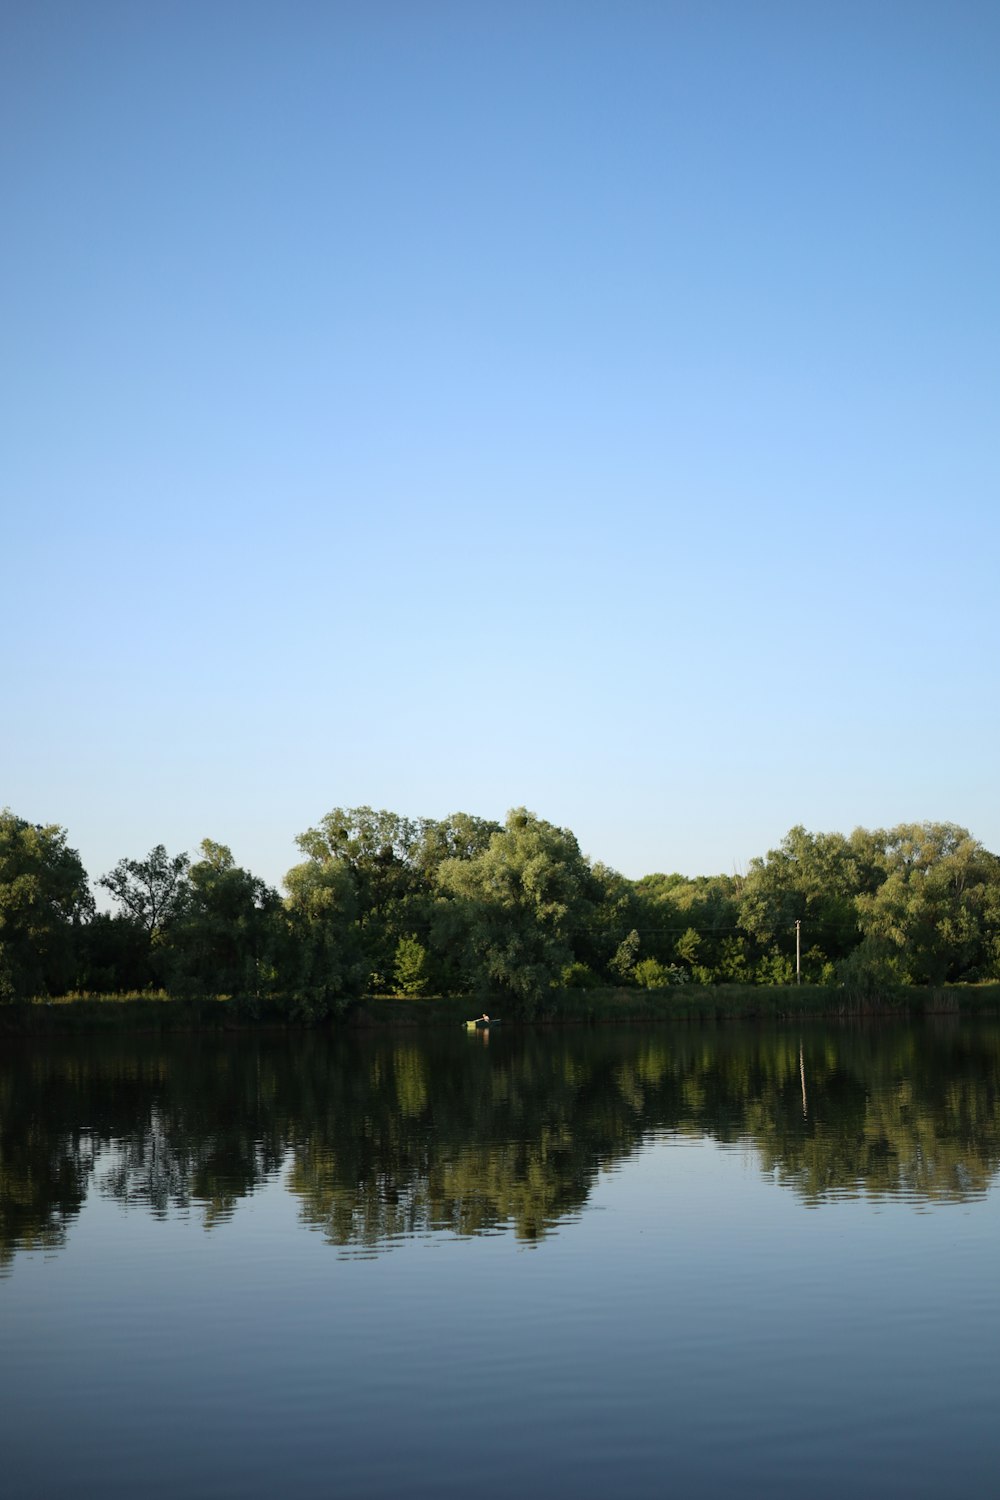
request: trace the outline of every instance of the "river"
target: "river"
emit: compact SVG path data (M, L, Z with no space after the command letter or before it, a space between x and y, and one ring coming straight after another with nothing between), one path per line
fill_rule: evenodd
M951 1018L914 1024L630 1028L367 1034L325 1032L5 1042L0 1061L0 1451L6 1500L34 1497L468 1497L790 1496L979 1496L994 1489L1000 1468L1000 1193L1000 1026Z

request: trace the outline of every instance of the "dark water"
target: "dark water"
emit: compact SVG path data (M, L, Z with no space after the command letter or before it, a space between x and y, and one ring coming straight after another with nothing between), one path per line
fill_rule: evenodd
M522 1496L983 1496L1000 1482L1000 1027L949 1023L860 1029L664 1029L434 1036L103 1039L11 1046L0 1055L0 1491L5 1497Z

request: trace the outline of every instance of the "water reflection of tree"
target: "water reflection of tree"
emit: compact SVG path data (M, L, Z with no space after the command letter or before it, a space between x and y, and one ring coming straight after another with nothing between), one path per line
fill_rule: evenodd
M1000 1164L1000 1027L978 1026L782 1030L666 1028L654 1032L586 1030L540 1035L511 1032L486 1049L451 1033L418 1041L380 1036L120 1039L11 1050L0 1064L0 1257L22 1248L59 1246L90 1189L161 1216L182 1209L197 1211L208 1229L287 1163L289 1188L299 1199L302 1220L340 1247L374 1251L402 1236L445 1229L465 1236L510 1229L529 1242L582 1208L603 1165L622 1160L651 1133L663 1131L754 1145L763 1169L813 1205L848 1193L906 1195L916 1199L964 1199L984 1192Z
M783 1114L763 1112L754 1133L763 1164L813 1203L850 1192L872 1196L901 1194L925 1200L965 1200L985 1192L1000 1163L1000 1039L995 1029L939 1035L928 1048L926 1032L890 1028L876 1038L859 1034L839 1039L833 1055L827 1047L817 1061L817 1076L810 1089L815 1103L806 1133L786 1128Z
M588 1112L576 1106L558 1048L516 1047L500 1058L499 1049L470 1048L463 1036L457 1045L439 1042L432 1050L383 1041L357 1049L355 1067L332 1058L322 1112L312 1118L309 1139L295 1149L288 1186L301 1197L303 1219L339 1245L379 1246L402 1234L446 1228L462 1234L485 1233L511 1223L520 1237L530 1240L583 1204L596 1171L591 1130L573 1128Z
M92 1052L82 1047L60 1054L12 1044L7 1049L0 1068L0 1258L9 1259L15 1248L50 1248L62 1245L68 1224L77 1216L86 1196L100 1142L107 1139L115 1121L134 1116L151 1082L132 1057L125 1065L95 1071Z
M269 1069L261 1070L253 1053L206 1043L194 1043L180 1051L172 1047L161 1055L161 1082L130 1129L118 1135L112 1162L97 1173L101 1191L125 1204L143 1205L162 1218L177 1208L197 1207L207 1227L230 1216L237 1204L280 1169L286 1149L286 1134L272 1107L273 1093Z
M44 1048L22 1044L9 1050L0 1064L0 1255L17 1247L60 1246L89 1189L96 1189L126 1206L140 1206L160 1216L196 1203L209 1226L279 1168L285 1151L284 1133L276 1130L267 1097L256 1090L256 1071L247 1060L216 1046L102 1038Z

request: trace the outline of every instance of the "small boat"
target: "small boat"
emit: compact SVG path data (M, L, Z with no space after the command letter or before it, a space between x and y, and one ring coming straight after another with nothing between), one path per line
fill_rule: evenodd
M471 1031L487 1029L492 1025L498 1025L501 1018L497 1017L482 1016L478 1018L466 1021L465 1026L467 1030Z

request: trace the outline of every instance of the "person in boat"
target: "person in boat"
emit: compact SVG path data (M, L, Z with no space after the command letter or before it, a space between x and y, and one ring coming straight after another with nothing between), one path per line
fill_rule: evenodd
M484 1012L480 1018L481 1021L488 1024L490 1019L487 1013Z

